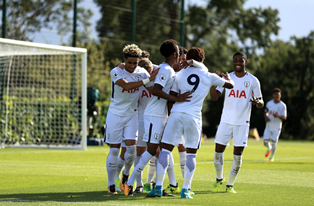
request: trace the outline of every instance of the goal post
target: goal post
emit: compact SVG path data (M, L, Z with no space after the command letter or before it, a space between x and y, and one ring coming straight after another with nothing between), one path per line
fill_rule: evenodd
M87 140L86 134L87 130L86 110L87 106L87 50L84 48L78 48L37 43L13 40L0 38L0 147L24 147L47 148L74 149L81 149L86 150Z

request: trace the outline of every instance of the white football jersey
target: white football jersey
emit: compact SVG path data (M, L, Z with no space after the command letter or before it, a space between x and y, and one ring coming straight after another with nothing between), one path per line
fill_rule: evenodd
M138 102L140 90L140 88L130 89L132 90L127 91L123 89L123 88L115 84L117 80L121 79L125 79L128 82L133 82L142 81L142 80L150 77L149 73L143 68L141 67L136 67L135 71L132 73L130 73L124 69L122 69L118 67L117 67L110 71L112 85L111 86L111 102L109 108L110 111L115 114L121 116L128 116L138 112ZM146 85L148 86L152 86L152 82L151 82Z
M233 125L249 125L250 122L251 110L252 105L250 101L251 96L252 92L256 98L262 98L261 87L258 79L254 76L248 72L241 78L237 77L233 71L230 75L231 78L234 82L234 89L225 89L224 105L221 118L221 122ZM222 93L225 88L219 87L215 88Z
M143 117L145 109L152 95L151 94L144 86L142 86L138 89L140 89L139 96L140 94L139 99L138 106L139 120L142 120L143 122Z
M175 78L175 73L173 69L170 65L166 63L163 63L159 65L160 69L155 79L155 80L154 84L158 84L162 86L162 91L168 94L170 93L170 89L172 86L174 82ZM161 117L165 117L167 114L167 100L153 95L149 101L146 107L145 112L144 114L147 115Z
M271 120L265 124L268 130L272 131L276 130L281 129L282 125L282 120L273 116L274 114L278 114L279 116L283 116L287 117L287 110L286 105L284 102L280 101L279 103L275 103L274 100L271 100L267 102L265 111L268 111L268 118Z
M171 113L178 112L190 114L191 116L198 117L201 115L202 105L203 107L203 102L208 93L211 86L223 86L226 81L222 78L220 78L217 74L208 72L208 69L204 64L202 68L190 67L183 69L177 73L174 84L171 90L179 94L179 89L183 93L190 91L192 91L192 97L189 102L175 102L171 110Z

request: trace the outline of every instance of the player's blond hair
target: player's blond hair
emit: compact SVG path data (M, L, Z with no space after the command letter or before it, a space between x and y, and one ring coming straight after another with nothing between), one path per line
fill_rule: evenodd
M125 58L129 57L133 57L140 58L142 54L142 50L136 45L134 44L130 44L132 45L126 45L123 49L123 53Z

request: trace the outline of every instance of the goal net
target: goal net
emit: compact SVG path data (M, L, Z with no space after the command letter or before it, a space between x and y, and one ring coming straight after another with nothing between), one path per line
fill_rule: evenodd
M24 147L55 148L86 149L86 108L86 89L87 73L86 75L87 59L87 49L51 45L5 39L0 38L0 136L0 147Z

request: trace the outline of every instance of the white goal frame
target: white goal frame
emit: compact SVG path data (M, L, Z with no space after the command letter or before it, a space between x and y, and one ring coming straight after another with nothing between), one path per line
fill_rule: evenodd
M81 69L82 67L81 74L81 98L82 96L81 105L81 127L82 133L81 131L82 138L81 136L80 144L74 145L76 144L62 145L45 144L13 145L7 145L1 141L0 142L0 148L11 147L16 147L39 148L44 148L67 149L74 149L87 150L87 116L86 112L87 104L87 49L83 48L77 48L73 47L61 46L47 44L37 43L22 41L0 38L0 45L8 45L8 48L10 45L19 46L27 49L24 51L10 51L10 49L6 49L4 51L0 48L0 57L8 56L21 55L19 56L28 55L41 55L64 54L73 55L77 54L81 55ZM4 137L0 137L0 141L1 140Z

